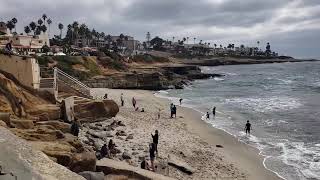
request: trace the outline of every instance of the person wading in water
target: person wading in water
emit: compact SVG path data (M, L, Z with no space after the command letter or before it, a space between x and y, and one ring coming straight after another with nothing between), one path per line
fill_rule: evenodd
M245 131L247 136L248 133L250 136L250 132L252 128L251 129L251 125L249 121L250 120L248 120L245 126Z

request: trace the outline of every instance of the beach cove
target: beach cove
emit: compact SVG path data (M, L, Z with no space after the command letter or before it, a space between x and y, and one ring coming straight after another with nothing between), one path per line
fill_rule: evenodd
M143 156L148 157L148 145L152 140L150 134L158 129L160 135L159 140L159 155L155 162L161 163L167 162L168 155L174 155L182 159L194 169L194 173L189 175L169 166L164 172L160 170L158 171L162 174L179 179L269 179L280 179L277 175L266 169L263 164L263 156L259 155L259 151L256 149L238 141L237 139L223 131L215 128L201 120L201 114L198 112L189 108L178 106L177 111L177 118L170 119L169 108L170 101L162 98L156 97L152 91L136 90L123 90L97 89L95 94L100 95L107 92L109 98L113 99L120 104L120 94L124 93L125 103L124 107L120 107L120 112L113 120L119 121L123 122L126 126L121 128L128 134L132 134L134 139L128 140L120 138L113 138L119 149L126 151L132 156L129 164L136 166L140 165L139 157ZM138 107L145 109L145 112L136 112L132 106L131 101L132 96L136 98ZM161 110L161 119L157 118L159 107ZM80 134L80 139L85 136ZM215 147L220 144L222 147ZM82 134L86 133L84 129Z

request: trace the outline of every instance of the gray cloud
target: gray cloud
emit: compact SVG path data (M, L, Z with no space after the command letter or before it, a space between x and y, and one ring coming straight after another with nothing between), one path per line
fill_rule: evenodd
M0 21L6 21L16 16L18 20L17 30L22 33L23 27L33 21L37 21L44 12L54 21L51 27L51 34L58 33L57 24L61 22L66 26L74 21L84 22L91 28L106 32L108 34L116 34L125 33L136 37L137 39L144 40L146 32L150 31L153 36L157 35L169 40L174 36L178 39L189 36L192 42L194 37L209 42L219 44L233 43L238 44L255 45L257 39L263 43L270 41L274 50L280 51L284 54L292 54L296 56L316 57L320 57L316 42L320 41L319 31L320 29L320 4L319 0L270 0L266 1L254 0L158 0L46 0L2 0L0 8Z

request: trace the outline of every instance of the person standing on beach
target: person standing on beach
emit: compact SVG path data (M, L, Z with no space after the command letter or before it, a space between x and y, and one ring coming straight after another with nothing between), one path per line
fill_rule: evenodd
M158 114L158 119L160 119L161 111L161 109L159 107Z
M155 146L155 150L158 155L158 149L157 149L159 137L158 130L155 130L155 135L151 134L153 141L153 142Z
M103 98L104 99L108 99L108 94L106 92Z
M74 117L74 119L71 126L71 132L73 135L78 137L80 129L80 125L81 127L80 123L77 118Z
M176 119L176 112L177 110L175 105L173 105L172 112L172 113Z
M173 118L173 105L174 107L173 103L170 104L170 108L171 116L169 117Z
M210 119L210 115L208 111L206 114L206 118L209 119Z
M155 147L154 143L151 143L149 146L149 152L151 164L152 171L156 172L155 171L154 161L155 159Z
M216 111L216 107L214 106L212 111L213 115L213 117L215 117Z
M124 105L123 93L121 93L120 102L121 100L121 106L125 106Z
M136 100L133 96L132 100L132 104L135 109L136 106Z
M182 104L182 100L184 99L180 98L179 100L180 104L181 107Z
M251 129L251 125L249 121L250 120L248 120L245 126L245 131L247 136L248 133L250 136L250 132L252 128Z

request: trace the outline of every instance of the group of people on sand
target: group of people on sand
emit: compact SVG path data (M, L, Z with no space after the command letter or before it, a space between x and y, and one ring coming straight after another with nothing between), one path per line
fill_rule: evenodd
M117 152L116 148L116 144L114 143L112 139L110 139L108 145L106 144L103 145L100 150L100 157L97 158L100 159L101 159L105 157L107 158L111 158L114 157Z
M142 169L154 171L155 173L157 166L155 166L155 159L157 154L158 156L158 150L159 134L158 130L155 130L155 135L151 134L152 139L152 143L149 144L149 151L150 165L148 162L144 156L144 158L141 163L140 166Z
M214 118L216 114L216 108L215 105L212 109L212 114ZM210 119L210 115L208 111L206 114L206 119Z

